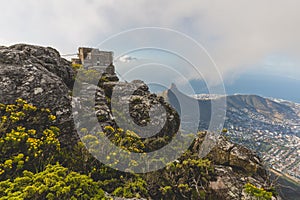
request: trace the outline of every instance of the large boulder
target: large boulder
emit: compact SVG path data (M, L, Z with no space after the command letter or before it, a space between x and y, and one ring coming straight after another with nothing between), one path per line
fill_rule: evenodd
M62 82L63 82L71 89L73 85L75 72L73 70L70 66L70 62L65 59L61 58L61 57L58 51L50 47L45 47L23 44L17 44L9 47L5 47L1 46L0 49L0 63L3 64L20 65L18 66L28 65L33 64L31 65L39 66L54 74L60 78Z
M59 53L55 49L30 45L20 44L7 47L0 47L0 102L5 103L13 103L18 98L22 98L35 105L42 108L49 108L57 117L56 124L61 130L61 141L63 144L69 142L75 135L73 132L73 123L71 117L71 100L70 91L74 77L74 72L68 61L60 57Z
M245 174L258 174L263 177L266 177L266 172L264 164L262 162L258 156L252 151L240 145L232 143L229 141L223 136L221 136L218 140L215 146L211 151L208 156L211 160L213 160L215 164L229 166L235 169L239 170L243 170Z

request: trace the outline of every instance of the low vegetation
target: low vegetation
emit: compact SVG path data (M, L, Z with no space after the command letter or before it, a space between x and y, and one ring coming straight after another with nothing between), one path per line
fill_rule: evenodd
M259 188L249 183L248 182L245 186L245 192L249 194L251 196L258 200L271 200L273 195L272 192L269 192L267 191L263 188Z
M167 166L160 170L143 174L126 173L113 169L120 161L118 153L111 151L104 146L97 146L99 142L97 135L92 135L84 127L81 131L82 141L71 147L65 147L59 142L60 130L55 126L56 116L47 108L40 108L21 99L17 99L14 104L0 104L0 199L83 199L109 199L114 196L130 198L179 199L208 199L211 193L208 184L215 178L215 168L209 159L201 159L191 149L185 152L179 159L172 163L163 163ZM129 153L147 153L146 145L152 145L151 149L155 149L169 140L162 138L155 138L150 141L142 140L138 134L129 130L117 129L107 125L102 132L96 134L108 137L113 143ZM272 193L256 187L250 184L245 184L245 191L257 199L267 200L272 198ZM99 148L109 151L108 160L112 161L110 166L104 165L89 153L100 149ZM127 160L132 167L139 167L135 160ZM165 160L151 160L149 165ZM82 143L88 144L89 149ZM187 135L181 137L191 137Z

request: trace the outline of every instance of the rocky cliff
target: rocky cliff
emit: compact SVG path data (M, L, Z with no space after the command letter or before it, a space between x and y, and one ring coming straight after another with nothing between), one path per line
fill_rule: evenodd
M0 92L1 90L0 102L5 103L12 103L15 99L20 98L26 99L30 103L32 103L41 107L49 108L54 111L57 117L56 124L61 130L62 134L60 140L63 145L71 145L78 140L72 119L71 95L76 72L72 68L70 62L60 57L59 52L52 48L21 44L8 47L0 47ZM91 96L96 98L95 110L99 122L103 127L109 125L115 128L118 128L115 118L118 113L113 113L111 106L112 96L112 89L118 88L126 96L119 96L113 101L120 102L125 101L129 103L128 115L132 118L135 123L142 127L149 122L149 111L156 113L155 105L162 104L166 111L166 121L162 121L158 116L152 123L159 125L163 123L165 124L157 136L152 137L153 141L158 137L163 137L167 136L169 138L179 130L179 116L175 110L162 98L150 93L146 84L141 81L134 81L130 83L123 83L119 82L115 74L104 74L98 85L93 86L92 91L96 91L96 94L92 94L86 93L86 102ZM249 182L257 187L269 188L268 176L262 163L258 157L252 152L241 146L230 143L225 138L221 137L217 145L206 158L213 162L215 175L210 181L206 189L210 194L210 199L251 199L252 197L245 193L244 185ZM204 137L199 137L191 147L191 151L197 152ZM130 90L135 87L134 93L129 95L125 92ZM151 151L153 150L150 146L146 151ZM152 141L148 139L148 145Z

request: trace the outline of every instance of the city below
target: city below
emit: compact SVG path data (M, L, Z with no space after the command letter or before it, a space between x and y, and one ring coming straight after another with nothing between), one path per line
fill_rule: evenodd
M247 98L251 98L251 101L244 100L244 108L240 109L235 106L242 103L237 101L234 107L229 101L236 101L235 97L241 96L243 95L234 95L228 98L229 103L227 109L227 115L224 127L228 130L226 134L232 141L245 146L255 151L269 167L283 174L297 182L300 183L300 134L300 104L277 99L268 99L252 95L247 96Z

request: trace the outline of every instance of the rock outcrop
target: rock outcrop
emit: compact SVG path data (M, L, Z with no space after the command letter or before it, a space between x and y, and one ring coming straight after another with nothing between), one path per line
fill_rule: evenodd
M98 121L103 130L107 126L111 126L115 129L120 128L138 133L142 141L146 141L150 143L159 137L168 140L155 147L155 149L146 147L145 151L152 151L163 147L173 137L170 137L178 132L180 124L179 116L175 110L161 97L160 97L155 94L151 94L147 85L143 81L135 80L129 83L125 82L111 81L107 78L103 79L101 77L98 86L84 83L80 83L80 88L85 88L73 98L74 116L77 130L83 128L87 128L85 124L93 124L91 119L96 115ZM91 98L95 98L95 114L91 108ZM93 130L93 126L89 126L89 130Z
M254 185L259 188L267 188L271 189L272 185L271 184L270 178L264 165L260 158L256 154L250 150L240 145L232 143L225 136L220 136L217 141L215 147L211 151L206 157L214 163L215 167L215 174L214 181L210 181L209 188L211 191L211 199L237 200L241 199L245 200L254 198L245 192L244 186L248 183ZM193 151L199 151L201 145L205 135L210 133L202 132L200 136L195 142L193 148L192 146ZM282 199L279 197L273 197L272 200L278 199Z
M263 177L265 177L266 173L263 165L262 162L258 156L257 156L251 151L243 146L231 143L222 136L219 139L216 146L213 148L208 157L213 160L216 164L223 165L227 165L234 168L245 171L245 173L250 174L258 174Z
M75 72L70 66L70 62L65 59L61 58L61 57L58 51L50 47L45 47L23 44L18 44L8 47L0 47L0 63L2 64L23 66L24 65L32 65L39 66L44 69L54 74L61 79L62 82L71 89L73 85Z
M216 165L215 171L217 175L217 180L210 183L210 187L214 192L214 197L217 199L226 199L230 200L235 199L251 199L251 197L245 192L244 188L245 184L250 183L255 186L259 188L267 188L271 189L271 185L270 180L265 167L259 157L255 153L244 147L233 143L229 142L225 137L221 136L218 141L216 146L212 150L208 156ZM279 197L275 198L272 199L280 199Z
M67 144L75 137L71 115L71 98L70 93L74 80L75 73L67 60L61 58L59 53L55 49L23 44L19 44L8 47L0 47L0 101L3 103L13 103L18 98L26 99L28 102L43 108L49 108L57 116L56 125L60 128L62 133L60 138L63 144Z
M150 128L148 132L143 127L147 126L151 127L160 127L155 134L158 136L166 136L167 133L170 136L174 134L178 131L179 127L179 116L175 110L161 97L160 97L155 94L151 94L148 87L144 82L139 80L135 80L130 83L110 82L103 83L103 89L105 93L110 99L112 103L108 106L113 106L113 110L121 111L123 116L124 115L129 118L124 118L120 120L121 124L114 124L114 126L129 127L130 123L131 125L137 124L138 126L131 127L133 131L141 133L144 132L146 139L146 134L151 135L154 130ZM113 113L115 116L119 114L118 112Z

